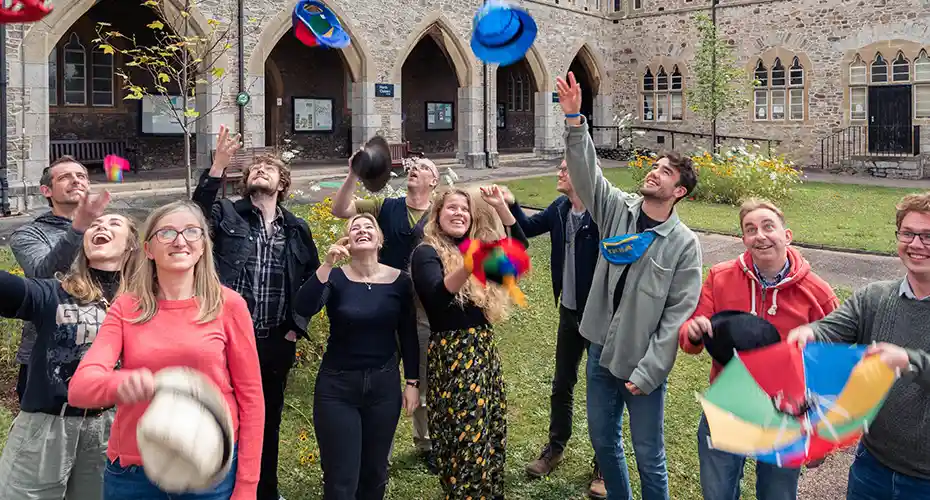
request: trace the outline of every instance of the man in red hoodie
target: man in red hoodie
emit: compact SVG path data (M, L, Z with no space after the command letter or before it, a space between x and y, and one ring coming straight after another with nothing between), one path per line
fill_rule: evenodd
M795 248L789 246L792 240L792 231L786 227L783 212L773 204L764 200L750 199L741 206L739 220L746 252L735 259L713 266L703 284L699 303L691 318L680 327L679 343L682 350L690 354L700 354L703 349L703 333L712 336L710 317L715 313L726 310L746 311L765 319L774 325L784 341L792 329L823 318L840 304L829 284L810 270L810 265ZM738 500L745 461L744 457L709 448L709 427L703 414L698 429L698 443L701 482L704 498L718 500ZM756 492L758 500L796 500L800 469L782 468L770 464L756 463ZM711 383L723 367L714 360L710 375Z

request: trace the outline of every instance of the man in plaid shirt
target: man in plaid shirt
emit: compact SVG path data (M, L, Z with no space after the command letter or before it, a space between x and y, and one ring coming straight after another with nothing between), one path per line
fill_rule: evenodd
M301 285L319 268L319 256L307 223L281 205L290 185L290 171L282 161L273 157L257 157L251 159L246 178L246 191L241 200L216 199L222 177L232 158L241 146L239 135L231 138L225 126L220 131L212 168L202 175L193 197L210 221L217 271L223 284L237 291L246 301L252 315L261 369L266 419L257 500L279 500L277 480L279 433L287 378L296 357L296 343L299 336L307 337L308 318L298 316L290 305Z

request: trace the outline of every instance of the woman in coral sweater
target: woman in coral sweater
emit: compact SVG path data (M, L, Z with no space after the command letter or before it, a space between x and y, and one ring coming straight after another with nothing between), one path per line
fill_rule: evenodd
M69 386L69 404L81 407L104 407L117 404L117 411L108 446L104 485L104 500L149 500L170 498L146 477L136 441L136 427L154 394L154 373L171 366L184 366L198 370L208 377L224 395L232 414L236 437L236 456L227 478L211 491L184 495L189 500L256 499L263 436L264 406L258 358L251 318L244 298L221 285L214 266L211 239L204 233L207 224L200 209L189 201L180 201L163 206L149 215L141 235L146 259L139 264L124 294L113 303L93 345L82 360Z

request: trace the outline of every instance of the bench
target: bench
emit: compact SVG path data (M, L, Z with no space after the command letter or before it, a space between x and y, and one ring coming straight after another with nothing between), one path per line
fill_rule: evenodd
M258 158L265 156L274 156L276 152L274 147L254 147L250 148L243 148L237 151L232 158L228 167L227 167L221 180L221 197L226 198L227 185L238 187L244 183L247 169L253 165ZM216 151L214 148L211 152L211 163L215 156Z
M126 158L129 162L132 173L138 173L137 149L129 147L126 140L50 140L50 160L54 161L66 155L71 156L83 164L102 164L107 155L115 155Z
M422 152L411 150L409 141L397 143L388 143L392 162L391 167L393 169L403 168L404 159L414 156L423 156Z

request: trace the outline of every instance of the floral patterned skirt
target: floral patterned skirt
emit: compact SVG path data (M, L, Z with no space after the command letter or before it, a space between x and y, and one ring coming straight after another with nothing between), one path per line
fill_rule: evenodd
M429 426L433 447L446 499L490 500L504 497L504 477L506 434L506 400L500 360L491 326L432 333L428 353L428 398Z

